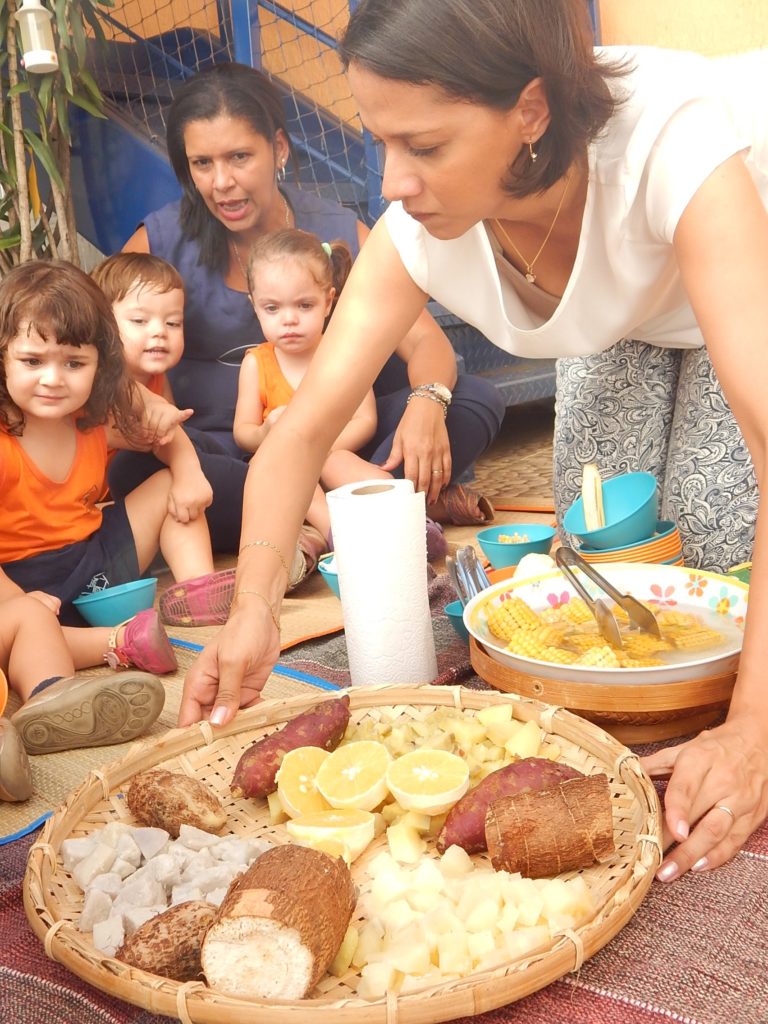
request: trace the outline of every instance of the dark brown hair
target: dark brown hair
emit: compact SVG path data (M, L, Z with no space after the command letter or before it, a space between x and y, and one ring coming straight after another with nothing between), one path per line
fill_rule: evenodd
M336 288L331 313L352 268L352 256L348 245L340 239L324 244L315 234L294 228L267 233L258 239L249 252L247 270L249 292L254 292L254 268L261 262L272 262L287 258L299 259L307 268L318 285L326 290Z
M193 121L210 121L222 115L245 120L256 133L273 143L279 130L284 133L289 146L290 156L294 158L281 99L278 92L266 76L254 68L237 62L216 64L196 74L186 82L176 94L168 112L166 135L169 160L183 191L180 209L180 221L184 235L199 242L202 264L212 270L225 270L229 260L227 228L212 216L194 184L189 167L184 140L184 130Z
M162 294L177 289L184 292L183 280L174 266L164 260L150 253L130 252L120 252L103 261L91 271L91 276L111 304L121 301L133 288L143 286Z
M618 106L608 82L626 73L626 65L596 60L586 0L362 0L352 15L339 47L345 67L353 62L383 78L437 87L450 97L501 110L512 110L528 82L541 77L551 113L551 123L536 144L538 157L534 164L524 148L509 168L503 185L508 194L519 197L541 192L555 183L605 126Z
M111 415L118 429L127 437L141 437L138 418L133 409L135 386L125 372L123 349L118 330L109 302L91 278L72 264L64 261L29 261L12 269L0 282L0 420L11 434L22 435L25 417L9 396L6 385L5 356L9 345L18 335L26 322L46 340L53 337L57 343L76 346L94 345L98 355L97 369L91 393L76 426L83 431L106 422Z

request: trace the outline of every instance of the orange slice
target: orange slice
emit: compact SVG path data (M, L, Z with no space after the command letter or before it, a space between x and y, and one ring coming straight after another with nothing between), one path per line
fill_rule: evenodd
M469 766L460 756L442 750L422 749L410 752L398 758L390 764L387 774L387 784L391 793L403 808L431 815L441 814L449 810L466 792L469 787Z
M327 757L317 772L316 787L330 806L336 808L351 808L370 811L379 805L388 795L386 776L391 757L384 744L371 740L361 740L340 746Z
M290 836L298 841L312 845L320 842L335 841L345 846L352 861L365 849L374 838L375 826L375 816L370 812L353 809L333 809L300 816L287 822L286 828Z
M329 805L316 788L316 777L320 768L329 755L328 751L318 747L307 746L297 748L285 754L276 777L278 798L286 814L293 818L306 814L329 809Z

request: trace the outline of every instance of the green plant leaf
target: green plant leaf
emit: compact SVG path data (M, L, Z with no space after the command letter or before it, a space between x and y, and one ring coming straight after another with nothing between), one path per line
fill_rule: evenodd
M101 107L103 103L103 97L98 85L90 73L85 69L81 69L79 76L80 80L90 94L94 101Z
M63 78L66 91L70 97L73 93L73 84L68 51L63 47L59 47L59 67Z
M69 141L71 137L70 127L69 123L68 106L70 98L64 92L59 91L55 93L55 100L57 119L60 131L62 136Z
M77 9L70 8L70 25L75 52L80 66L85 63L87 56L87 43L83 25L81 11Z
M46 115L51 107L52 93L55 75L52 73L40 76L40 81L37 90L37 98L41 108Z
M25 93L30 92L30 87L28 81L19 81L16 85L10 88L7 92L8 98Z
M26 128L23 133L25 140L31 148L35 156L39 161L51 180L54 181L62 191L65 187L54 155L50 149L35 133Z
M98 46L102 47L106 45L106 37L99 15L92 9L93 5L89 4L89 0L86 0L82 9L83 16L90 26L93 32Z
M108 119L98 105L94 104L92 100L81 93L70 96L70 102L86 111L93 116L102 119Z
M20 233L16 233L8 236L0 236L0 250L6 250L11 249L19 245L21 241Z
M66 15L70 0L56 0L54 7L54 11L56 20L56 27L60 42L65 46L68 44L69 32ZM59 53L60 59L62 55Z

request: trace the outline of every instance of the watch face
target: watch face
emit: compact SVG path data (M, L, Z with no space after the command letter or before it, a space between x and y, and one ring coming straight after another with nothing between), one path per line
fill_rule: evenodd
M446 386L439 383L434 383L432 388L436 394L446 402L450 404L452 397L452 391Z

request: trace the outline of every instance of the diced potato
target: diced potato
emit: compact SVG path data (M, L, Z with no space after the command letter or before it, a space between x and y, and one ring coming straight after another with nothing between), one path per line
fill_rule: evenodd
M467 717L450 722L449 728L456 742L463 751L468 752L474 745L483 741L486 737L486 730L484 725L477 718Z
M373 874L370 891L371 898L375 913L379 914L382 909L395 900L404 898L408 890L409 882L407 875L400 870L398 864L393 861L391 868L384 868Z
M429 832L431 821L430 816L413 810L409 810L403 815L398 824L414 829L420 833L425 833Z
M541 745L541 731L537 723L532 720L525 723L504 745L506 751L511 755L516 756L522 759L537 756Z
M395 801L383 805L380 812L387 823L389 824L393 823L396 819L401 817L407 812Z
M496 950L496 943L492 929L486 929L473 932L467 934L467 939L468 951L473 963L476 963Z
M489 740L497 746L503 748L523 727L522 723L516 720L512 720L505 722L491 723L488 727L487 732Z
M451 932L462 932L462 924L449 903L443 902L436 906L424 917L423 924L426 938L431 947L437 948L439 937Z
M391 933L406 927L422 916L413 909L406 899L403 898L392 901L387 907L382 908L380 913L381 919L387 931Z
M551 940L549 929L545 926L539 926L519 929L514 931L505 933L505 944L511 959L517 959L525 956L537 949L545 947Z
M384 928L378 920L371 920L366 922L360 931L357 944L353 952L351 963L357 970L367 963L371 957L381 952L383 944Z
M441 973L455 973L461 976L471 973L472 968L472 962L469 952L466 933L462 932L447 932L438 939L438 960Z
M439 863L440 869L445 878L458 878L468 874L474 870L474 865L470 857L463 848L456 845L451 845L442 856Z
M414 910L422 914L428 912L441 903L443 896L439 890L428 888L412 888L408 890L407 897L409 903Z
M492 724L504 723L512 721L513 709L511 703L504 703L487 706L479 710L476 715L477 719L487 728Z
M375 1000L384 997L388 991L396 989L398 976L396 970L387 962L367 963L361 970L361 979L357 989L357 995L362 999Z
M342 977L349 969L351 965L353 956L357 948L359 939L359 933L356 927L351 923L347 929L339 949L328 970L334 977Z
M426 849L426 842L416 830L400 823L389 826L386 832L390 853L400 863L412 864L418 862Z
M467 932L480 932L493 929L498 919L500 910L500 898L486 897L474 906L466 915L464 919Z
M285 811L280 800L277 789L267 796L268 810L270 823L274 825L283 823L288 820L288 816Z
M518 907L512 903L506 903L503 907L499 916L496 922L496 928L502 933L514 930L518 923L519 914Z
M398 932L384 950L385 959L398 971L413 975L421 975L427 973L432 967L430 949L425 939L423 929L416 923Z
M558 761L562 755L562 751L559 745L553 742L542 744L538 756L554 761Z

